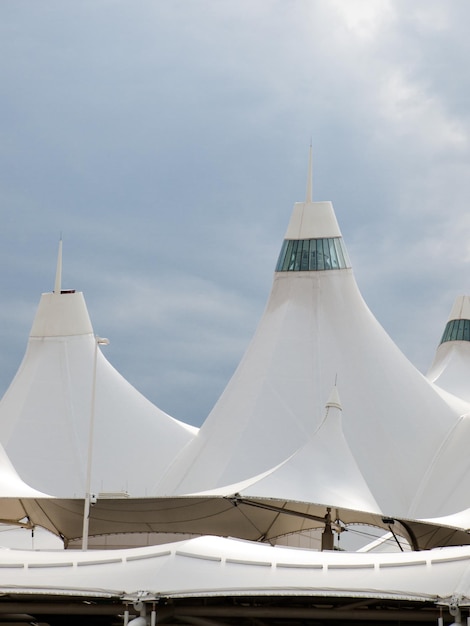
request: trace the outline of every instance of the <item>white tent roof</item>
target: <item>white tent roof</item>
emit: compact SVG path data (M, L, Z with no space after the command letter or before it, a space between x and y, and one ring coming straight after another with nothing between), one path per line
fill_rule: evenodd
M306 201L295 207L265 313L242 362L199 433L168 416L146 400L117 373L100 352L82 294L60 290L60 262L54 292L42 296L22 365L0 405L0 434L23 477L45 490L66 495L83 492L92 392L96 381L94 478L96 490L142 492L167 467L159 492L194 495L164 497L99 499L90 512L90 537L113 533L167 533L216 534L163 545L112 551L2 551L0 586L8 598L37 597L43 602L52 598L77 597L158 603L158 621L174 616L174 600L313 596L437 603L450 606L456 623L461 621L459 605L469 607L470 534L469 459L470 415L459 414L466 403L440 390L413 367L391 341L365 305L355 282L331 203L311 203L311 180ZM0 446L0 520L18 521L22 515L69 540L78 539L82 531L83 499L46 498L23 483ZM336 525L340 530L353 523L374 524L408 537L415 550L462 543L458 548L391 554L328 552L273 547L261 544L288 533ZM442 388L466 398L467 345L451 324L446 341L438 348L431 376ZM462 299L448 322L470 321L469 299ZM323 404L335 380L341 388L342 403L335 385L324 410ZM230 534L253 540L248 542L226 538ZM412 613L409 606L398 617Z
M125 490L134 496L154 495L154 484L161 475L156 496L187 494L296 501L324 509L328 507L354 512L382 516L427 518L451 514L470 506L467 484L470 468L466 451L470 419L461 409L469 404L441 390L420 374L405 358L372 315L359 293L332 206L330 202L312 203L308 190L306 202L296 204L288 227L267 306L256 333L235 374L199 432L160 411L124 380L99 351L82 293L61 290L61 251L59 259L54 293L43 294L33 324L25 357L11 386L0 403L0 439L24 480L40 490L67 498L83 495L91 413L94 406L94 433L92 491L117 493ZM470 306L464 298L454 309L450 319L465 319ZM324 402L336 379L341 388L342 404L335 388L324 413ZM127 508L120 503L117 522ZM128 508L135 524L134 504ZM19 495L6 489L4 496ZM341 408L347 417L342 423Z
M117 550L112 553L100 550L91 554L83 551L52 552L11 550L3 550L0 583L3 592L11 597L17 595L50 597L85 596L90 598L127 597L131 601L149 601L149 611L153 604L160 599L227 597L260 597L267 596L288 598L293 596L326 597L342 596L364 600L370 598L413 600L468 605L470 601L468 574L470 547L450 548L422 553L376 554L361 554L336 551L324 552L283 548L226 538L207 536L151 547ZM174 608L171 602L158 603L159 622L173 617ZM191 615L183 615L183 623L193 623ZM195 617L194 623L210 623ZM219 610L231 610L222 605ZM344 609L343 616L351 615ZM369 613L368 620L374 619Z
M227 495L238 494L251 497L285 499L300 501L308 496L305 501L325 504L324 505L380 514L380 509L365 480L349 448L342 430L341 407L338 391L334 386L327 403L323 420L316 430L298 450L278 466L264 473L237 484L223 487L210 491L202 492L206 495Z
M194 436L196 429L175 420L148 401L117 372L105 358L98 347L82 293L60 290L60 279L56 279L56 291L42 295L30 335L26 352L17 374L0 403L0 440L21 476L30 484L45 492L64 497L80 496L84 493L91 411L95 350L96 358L92 492L127 492L136 496L146 495L155 481L154 477L163 471L177 452ZM58 277L61 265L59 253Z
M300 500L310 491L308 501L325 503L334 506L371 512L380 513L380 509L365 480L350 450L343 433L341 415L341 406L336 386L334 387L327 403L324 419L312 437L291 457L277 469L259 481L242 490L242 495L282 498L288 494L291 500Z
M180 454L157 486L160 495L192 493L225 487L264 473L282 463L299 449L309 437L314 423L318 426L323 414L323 404L334 381L338 379L346 418L343 425L346 441L372 495L384 512L405 515L416 502L415 497L441 443L456 425L460 413L443 399L434 386L406 359L376 320L361 297L350 266L331 203L307 202L296 204L287 232L280 260L266 308L255 335L235 373L196 437ZM344 260L333 265L316 265L321 269L302 271L306 247L311 239L335 246L338 259L341 247ZM452 512L470 504L468 489L458 488L459 505L451 502L451 510L443 510L434 497L421 498L416 514L423 517ZM308 501L313 495L307 480L296 485L302 500ZM288 256L292 241L300 241L291 261ZM322 467L322 482L327 483L330 468Z
M39 491L29 486L22 480L13 466L2 446L0 446L0 491L1 497L10 498L40 498L49 497L44 493ZM8 516L13 521L19 520L23 515L17 518ZM0 512L0 519L2 515Z

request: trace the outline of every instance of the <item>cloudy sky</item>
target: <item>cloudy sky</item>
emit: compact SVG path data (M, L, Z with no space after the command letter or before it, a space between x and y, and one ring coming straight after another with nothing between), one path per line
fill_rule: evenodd
M430 364L455 296L469 292L470 230L469 198L470 74L468 70L470 9L467 0L171 0L2 0L0 7L0 394L5 391L21 361L40 293L53 290L58 241L62 232L64 244L63 287L83 290L96 333L112 341L105 354L119 371L158 406L177 418L199 425L225 386L255 330L270 290L273 270L294 202L304 200L309 142L314 150L314 199L333 201L361 291L373 312L410 360L424 372Z

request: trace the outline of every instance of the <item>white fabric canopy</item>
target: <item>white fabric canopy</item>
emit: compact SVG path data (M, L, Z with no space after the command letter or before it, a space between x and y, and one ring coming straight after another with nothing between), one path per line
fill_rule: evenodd
M159 505L165 497L203 493L219 504L222 496L241 498L303 503L302 508L313 506L322 524L326 509L354 512L354 521L391 516L395 519L426 518L453 513L470 506L468 483L470 468L466 453L470 418L460 413L466 402L453 400L418 372L396 347L363 302L345 253L342 265L326 271L276 271L266 310L242 362L199 432L161 412L122 378L100 352L81 292L61 291L59 278L54 293L43 294L32 328L25 357L16 376L0 404L0 437L24 481L44 491L69 498L83 494L91 413L94 417L92 492L129 492L133 497L154 492L156 482ZM342 238L331 203L297 203L286 236L295 240ZM127 514L126 503L105 505L118 508L117 517L105 518L102 532L117 532ZM178 532L216 532L190 518ZM45 505L55 514L49 518L54 529L63 500ZM275 537L290 531L274 525L258 535ZM341 391L342 402L335 396L324 405L336 380ZM135 519L135 499L129 509L132 528L141 528ZM218 517L217 532L227 533L227 520ZM77 529L59 533L76 539ZM287 526L296 530L306 527L304 522ZM71 499L74 519L80 515ZM2 495L22 495L7 491Z
M412 507L415 514L423 517L452 512L470 504L470 492L460 484L461 474L448 469L446 475L456 491L443 505L424 488L428 471L442 442L452 433L460 416L455 406L447 402L431 383L406 359L376 320L360 296L351 268L320 271L280 271L275 273L273 287L263 316L253 339L236 372L195 438L180 454L158 484L157 493L162 495L195 493L229 486L262 474L284 462L304 444L321 421L324 405L334 381L338 380L345 417L343 426L346 442L370 492L382 510L395 515L407 515ZM287 234L298 238L339 236L337 221L330 203L306 203L297 204ZM307 479L285 487L284 497L289 498L291 489L305 501L313 496ZM336 458L322 467L318 483L328 484L332 464L342 462ZM320 223L315 231L317 211ZM328 445L335 446L333 437Z
M345 439L342 429L341 408L338 391L335 386L326 405L324 419L305 444L281 464L262 474L238 483L204 492L204 495L223 495L228 496L235 493L256 498L271 498L284 499L289 493L289 500L312 502L322 502L331 506L373 513L378 515L382 514L360 471Z
M405 600L438 601L449 604L452 597L465 606L470 602L470 590L468 578L470 548L450 549L420 553L392 554L354 554L342 552L319 552L275 547L232 539L207 536L158 546L126 550L88 552L3 551L0 572L0 588L10 596L23 594L47 597L83 596L101 598L106 595L128 597L131 602L140 599L151 603L159 598L211 597L310 596L362 598L392 598Z
M43 294L32 328L25 356L13 381L0 403L0 440L22 478L34 487L51 494L65 497L82 496L84 492L92 402L93 378L95 374L94 426L92 476L92 492L128 492L133 495L145 495L175 455L194 435L197 429L177 421L153 405L123 378L106 359L97 345L82 293L63 292Z
M155 543L165 543L165 535L206 535L231 536L253 541L275 543L277 538L290 534L317 529L323 531L331 519L331 529L337 532L343 532L353 525L365 525L390 530L406 539L414 549L428 549L436 547L470 544L470 537L466 528L460 526L461 519L425 520L411 520L404 518L388 518L376 513L329 506L322 503L301 502L271 498L252 497L235 494L229 497L217 496L180 496L164 498L127 498L99 499L90 511L89 537L97 537L116 534L155 534ZM75 545L82 540L84 499L26 498L0 498L0 522L17 523L23 519L25 527L40 526L63 538L66 546L70 540Z

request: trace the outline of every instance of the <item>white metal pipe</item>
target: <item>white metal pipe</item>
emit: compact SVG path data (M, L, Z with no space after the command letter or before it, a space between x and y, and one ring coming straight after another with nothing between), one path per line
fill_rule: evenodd
M110 340L95 336L94 355L93 359L92 380L89 433L87 464L86 484L83 519L82 544L82 550L88 550L89 520L91 497L91 483L92 465L93 447L94 431L95 409L96 387L96 380L98 345L108 345Z

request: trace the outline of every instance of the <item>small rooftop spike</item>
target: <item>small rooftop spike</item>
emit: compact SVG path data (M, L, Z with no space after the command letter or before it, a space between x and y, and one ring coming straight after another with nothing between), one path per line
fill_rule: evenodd
M342 411L341 401L340 400L336 384L335 385L332 389L326 405L325 405L327 409L330 407L334 407Z
M306 203L311 203L312 201L313 178L313 174L312 153L312 141L309 148L309 160L308 171L307 182L306 199Z
M61 293L62 271L62 237L61 235L59 242L58 256L57 263L55 280L54 293L59 294Z

